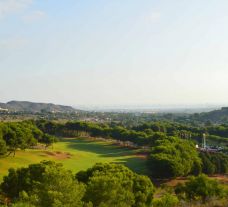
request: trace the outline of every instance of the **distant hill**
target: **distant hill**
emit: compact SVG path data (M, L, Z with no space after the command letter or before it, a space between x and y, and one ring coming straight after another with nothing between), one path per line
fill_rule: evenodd
M74 112L77 110L70 106L58 105L57 105L50 103L39 103L24 101L11 101L7 103L0 103L0 110L5 110L19 112L30 112L34 113L41 112L51 112L58 113L56 112L65 113Z
M209 121L219 123L227 123L228 121L228 107L224 107L219 110L216 110L209 112L197 114L197 118L201 120L202 121Z

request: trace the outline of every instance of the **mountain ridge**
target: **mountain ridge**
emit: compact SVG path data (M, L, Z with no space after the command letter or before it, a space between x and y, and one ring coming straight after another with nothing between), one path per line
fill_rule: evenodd
M17 101L13 100L6 103L0 103L0 110L8 111L13 112L11 111L18 112L26 112L37 113L44 112L65 113L69 113L77 111L76 109L70 106L54 104L52 103L33 102L27 101Z
M217 123L228 123L228 107L222 107L221 109L215 110L208 112L200 113L197 115L198 119L202 120L203 121L209 121Z

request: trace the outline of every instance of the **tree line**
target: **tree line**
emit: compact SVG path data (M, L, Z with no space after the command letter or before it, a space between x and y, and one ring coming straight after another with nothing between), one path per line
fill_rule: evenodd
M38 145L36 144L38 143L43 143L47 146L51 145L56 139L55 137L49 134L45 133L37 127L33 121L24 121L22 122L1 122L0 125L0 154L1 156L13 154L14 156L17 149L25 150L27 148Z
M176 123L164 122L154 122L146 123L130 128L125 127L114 123L110 124L76 121L78 122L68 122L63 124L45 121L37 122L37 126L43 131L54 135L69 136L77 136L84 135L96 137L110 138L123 141L130 141L140 146L146 146L150 147L150 154L148 157L148 166L151 172L152 177L161 178L168 178L180 176L185 176L191 174L196 175L202 172L207 174L222 173L228 173L228 156L223 153L218 153L212 154L203 152L199 153L196 149L197 139L201 139L203 133L207 130L214 134L218 134L218 132L224 131L224 128L218 127L210 127L207 129L200 127L194 127ZM208 170L206 169L213 169L214 170Z
M223 125L198 126L194 126L187 124L178 123L169 121L165 121L145 122L132 127L127 127L121 124L113 122L109 123L100 123L80 121L68 122L63 124L56 122L52 122L43 120L36 122L38 127L43 131L50 134L62 136L78 136L82 132L86 133L91 136L117 139L125 141L131 141L139 145L151 145L152 140L159 135L172 136L178 137L184 139L189 139L201 144L203 134L207 134L208 142L211 143L217 144L221 142L228 144L228 125L223 124Z
M79 136L83 135L95 137L111 138L117 140L126 141L130 141L139 146L146 146L150 148L150 153L148 157L148 167L150 170L152 177L161 178L169 178L181 176L185 176L191 174L196 175L202 172L207 174L224 173L228 173L228 156L223 153L218 153L212 154L203 152L199 153L195 146L196 142L190 135L203 132L203 128L190 127L180 124L163 122L147 123L131 128L127 128L114 123L110 124L87 122L79 121L75 122L59 123L42 120L40 121L30 121L3 123L0 123L0 155L6 155L15 154L16 149L21 149L22 150L34 146L38 143L43 143L47 146L51 145L56 140L55 136ZM213 127L214 132L216 128L219 132L219 128Z

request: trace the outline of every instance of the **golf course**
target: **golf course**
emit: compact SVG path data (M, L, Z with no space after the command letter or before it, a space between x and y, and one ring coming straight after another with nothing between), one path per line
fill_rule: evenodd
M119 146L113 144L113 143L101 141L93 140L85 138L64 138L47 149L34 149L18 150L15 156L11 155L7 157L0 158L0 181L2 180L3 176L7 174L9 168L16 168L28 166L28 165L33 163L37 163L43 160L51 160L62 163L65 168L71 170L75 173L81 170L85 170L90 167L91 167L96 163L103 163L108 162L117 163L121 163L125 165L134 171L141 174L148 174L146 166L146 160L144 156L140 153L140 150L126 148Z

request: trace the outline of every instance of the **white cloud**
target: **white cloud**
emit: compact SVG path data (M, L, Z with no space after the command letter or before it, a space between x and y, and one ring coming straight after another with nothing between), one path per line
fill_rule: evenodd
M24 16L23 15L23 20L27 22L31 22L39 20L45 17L47 15L42 11L35 11L31 12L28 14Z
M24 10L32 4L33 0L0 0L0 17L2 17L10 14L19 12Z

